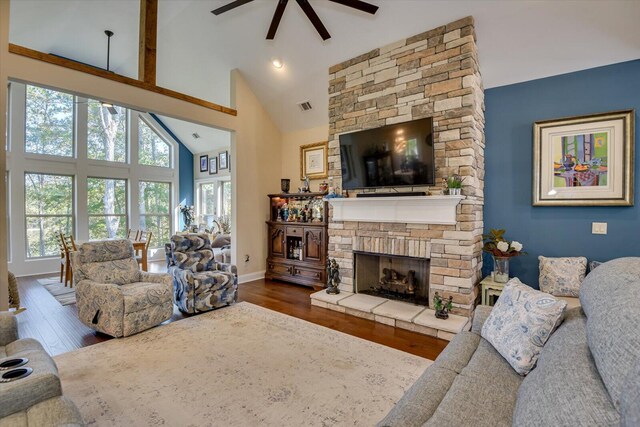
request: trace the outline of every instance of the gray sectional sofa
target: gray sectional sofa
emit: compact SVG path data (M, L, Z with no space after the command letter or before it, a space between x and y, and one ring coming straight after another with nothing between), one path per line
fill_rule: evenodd
M541 426L640 426L640 258L623 258L602 264L585 278L580 291L581 306L567 310L564 321L545 344L535 369L525 377L518 375L489 342L480 336L482 326L492 308L484 306L477 307L471 331L459 333L381 422L379 426Z
M61 385L56 365L52 358L48 355L39 342L33 339L18 339L16 317L8 313L0 312L0 362L14 358L28 358L28 364L21 366L30 368L34 371L27 377L10 382L0 382L0 427L31 427L63 426L72 427L85 425L74 403L62 395ZM0 374L7 371L0 370Z

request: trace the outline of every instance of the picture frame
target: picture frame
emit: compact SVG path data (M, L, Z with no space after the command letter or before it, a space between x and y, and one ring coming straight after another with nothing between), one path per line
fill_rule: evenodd
M533 128L533 206L634 206L634 109L610 112L535 122Z
M200 172L207 172L209 168L209 160L208 162L209 156L207 155L202 155L199 157L200 163Z
M215 157L211 157L209 160L209 175L213 175L218 173L218 160L217 156Z
M328 177L328 141L314 143L300 146L300 179L303 180L306 176L310 179L324 179Z
M228 163L229 158L228 153L228 151L224 151L224 152L219 153L219 169L227 169L229 168Z

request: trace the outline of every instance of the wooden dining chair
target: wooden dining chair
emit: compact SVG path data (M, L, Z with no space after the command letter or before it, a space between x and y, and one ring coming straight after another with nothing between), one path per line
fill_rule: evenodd
M64 286L66 287L69 282L69 287L73 287L73 278L71 265L70 260L70 253L77 250L76 245L74 239L72 235L64 235L63 233L59 233L60 238L61 250L61 283L63 280L63 274L64 276Z
M136 259L138 263L141 267L143 271L148 271L147 258L150 245L152 238L153 233L150 230L149 232L145 231L140 231L140 239L137 240L137 242L144 242L144 249L142 249L140 255L136 254Z

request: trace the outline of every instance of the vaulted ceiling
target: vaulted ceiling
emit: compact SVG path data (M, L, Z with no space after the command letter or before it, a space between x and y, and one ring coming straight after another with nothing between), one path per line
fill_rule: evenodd
M231 0L159 0L158 45L158 84L224 105L229 105L230 93L229 71L238 68L282 131L286 132L327 124L327 71L330 66L372 49L469 15L475 17L481 70L486 88L499 86L640 58L640 0L585 1L411 0L368 0L381 7L375 17L325 0L309 0L333 37L323 42L300 8L292 1L286 10L274 41L264 40L278 0L257 0L216 17L209 12ZM11 42L69 57L98 66L105 66L106 44L105 28L113 30L111 68L114 72L137 77L138 16L139 0L11 0ZM281 57L285 64L283 70L276 70L269 64L272 57ZM314 109L302 113L296 103L309 100Z

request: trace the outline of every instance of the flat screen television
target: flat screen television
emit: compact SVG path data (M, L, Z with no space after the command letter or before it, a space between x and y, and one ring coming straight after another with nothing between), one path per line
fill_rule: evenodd
M433 122L431 118L425 118L408 122L390 125L378 128L339 135L342 176L342 188L348 190L379 187L423 186L434 186L435 176L435 167L433 141Z

